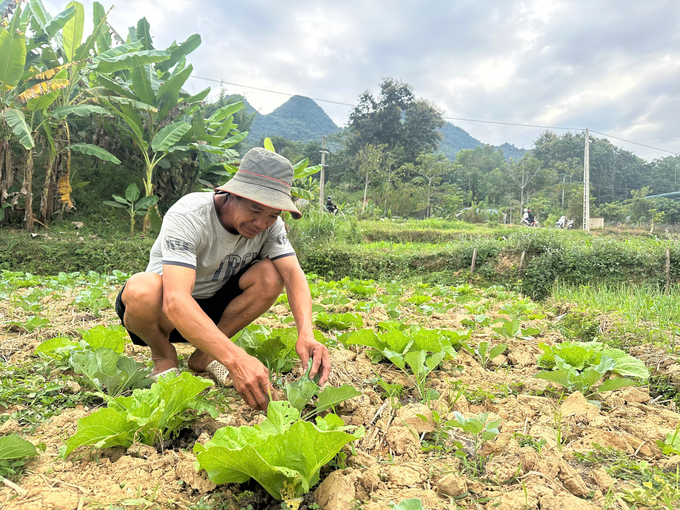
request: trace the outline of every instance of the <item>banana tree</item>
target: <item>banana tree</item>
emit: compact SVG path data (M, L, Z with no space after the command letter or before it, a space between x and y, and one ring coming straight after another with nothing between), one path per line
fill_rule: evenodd
M27 52L25 31L26 23L18 3L8 27L0 31L0 112L5 125L11 130L11 134L4 130L0 151L0 213L3 217L6 205L2 203L5 197L9 198L11 205L16 205L20 197L24 196L24 223L29 230L33 229L34 219L32 211L32 196L31 191L33 172L33 159L32 150L35 144L31 128L20 105L16 104L16 99L20 92L27 61ZM19 140L24 150L24 165L23 180L20 190L10 194L6 191L12 186L15 178L11 156L11 144L12 138Z
M155 50L151 42L150 27L146 19L142 18L135 27L130 29L127 44L115 48L119 54L96 57L93 62L94 69L101 74L96 78L99 86L89 91L97 101L120 119L121 130L135 143L143 158L145 167L143 180L145 196L154 195L154 169L176 148L185 146L182 142L192 129L192 123L188 120L192 114L199 110L201 101L211 92L209 88L193 96L181 89L194 68L186 63L186 55L200 46L200 38L196 33L181 44L173 43L167 50ZM144 232L148 230L150 215L146 215L144 222Z
M217 109L209 118L204 119L202 110L195 111L191 118L192 129L180 140L179 145L172 148L173 154L180 154L184 157L179 161L180 176L173 176L173 181L180 183L172 191L174 196L188 193L205 187L209 189L214 187L210 180L217 180L221 177L228 177L235 173L239 154L231 148L247 136L247 132L239 132L238 126L234 121L234 115L240 111L244 105L242 100ZM159 179L159 184L163 184L163 179Z
M131 183L126 190L124 198L118 195L112 195L114 201L104 201L103 204L116 208L127 209L130 219L130 231L131 237L134 235L135 215L146 216L150 208L156 205L158 198L157 196L147 196L138 201L140 192L139 188L135 183Z
M44 86L59 77L64 81L57 94L50 96L51 102L41 104L47 120L40 128L47 143L47 159L45 180L41 194L40 215L42 223L48 223L54 210L54 199L58 192L62 203L66 210L74 209L71 197L71 149L97 156L107 161L114 161L113 156L91 144L71 145L68 119L75 116L83 117L95 114L108 114L107 110L99 106L86 104L89 98L85 93L88 75L93 71L88 59L110 49L112 29L107 22L107 14L100 3L93 2L93 30L83 43L84 21L84 9L82 3L71 1L65 10L52 18L40 0L29 0L28 7L32 14L30 25L32 35L28 47L46 70L32 77L33 86L29 90L40 91Z
M293 165L294 175L293 185L291 188L291 194L296 197L309 201L314 200L314 194L308 189L311 185L308 178L322 169L321 165L308 166L309 160L306 158ZM276 152L273 144L270 138L265 138L264 143L264 148L273 152Z
M103 7L94 2L95 30L82 44L84 9L78 2L71 2L66 9L52 19L40 0L29 0L24 11L17 7L8 30L0 33L0 81L2 85L2 116L27 152L25 157L24 184L21 192L26 196L25 211L26 227L33 229L32 194L33 158L30 152L35 145L34 136L39 135L46 147L47 158L45 183L41 199L41 220L44 224L51 216L53 197L59 194L63 202L72 207L70 196L70 151L74 150L90 154L115 163L120 163L113 155L91 144L71 144L67 117L109 113L102 107L82 103L85 98L80 88L85 77L89 72L87 59L98 49L104 51L110 44L110 36ZM63 159L66 164L66 174L57 181L58 163ZM6 190L11 184L8 179L2 179L2 188ZM4 143L3 149L9 149L9 143Z

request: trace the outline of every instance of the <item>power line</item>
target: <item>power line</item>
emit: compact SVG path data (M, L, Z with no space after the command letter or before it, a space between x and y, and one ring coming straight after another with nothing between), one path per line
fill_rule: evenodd
M228 82L223 80L219 80L195 76L191 76L189 77L217 83L230 85L245 88L266 92L277 94L284 95L292 97L299 94L294 94L262 88ZM347 103L323 99L315 98L309 98L315 101L329 103L351 107L355 107L356 105Z
M526 127L548 129L564 130L573 131L581 131L585 128L562 127L539 125L506 122L485 120L481 120L460 118L444 116L441 118L448 120L466 121L471 122L494 124L514 126L522 127Z
M680 140L680 137L673 137L669 138L660 138L642 139L636 140L636 142L640 142L659 141L669 141Z
M539 125L475 119L459 118L455 117L443 116L442 118L446 120L451 120L491 124L533 128L574 131L583 131L585 128ZM189 77L202 80L250 89L292 97L299 94L294 94L230 82L215 79L196 76ZM606 137L658 151L676 155L680 153L654 147L597 131L591 130L592 133L596 133ZM311 97L309 98L315 101L340 105L355 108L355 104ZM673 140L672 137L666 140Z
M636 145L659 151L664 152L675 155L677 155L680 153L658 148L625 139L612 135L592 130L592 132L602 135L606 137L611 138Z

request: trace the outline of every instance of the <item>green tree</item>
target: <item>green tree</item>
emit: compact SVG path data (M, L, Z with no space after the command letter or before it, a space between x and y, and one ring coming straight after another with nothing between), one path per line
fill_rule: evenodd
M376 99L368 90L360 95L358 104L349 115L349 128L351 135L348 148L352 154L357 154L360 149L369 143L374 146L385 145L390 152L400 146L404 149L405 161L414 162L419 154L426 152L433 152L438 146L441 136L438 131L444 124L441 114L430 102L420 99L416 99L410 85L390 78L385 78L380 85L380 94Z
M493 146L487 145L475 147L474 149L464 149L458 152L456 158L453 176L455 183L468 194L467 206L475 202L481 202L492 191L492 187L490 179L495 169L502 169L506 164L503 155L495 150Z
M82 44L83 26L83 6L77 2L71 2L65 11L52 18L39 0L31 0L23 11L18 4L7 29L0 32L0 80L2 87L0 102L3 118L24 148L24 174L20 194L24 196L24 222L27 229L33 230L34 219L32 190L33 186L33 157L32 150L35 145L35 135L42 134L47 146L47 176L41 200L41 211L46 210L47 197L57 195L57 183L51 177L55 160L60 153L65 152L68 166L71 149L93 155L115 163L119 161L106 151L90 144L71 145L65 118L70 114L85 115L104 111L91 106L76 107L71 104L78 96L77 90L87 64L84 58L88 57L101 33L104 22L103 17L89 38ZM4 178L0 178L0 195L5 195L13 180L12 169L6 165L8 158L0 158L4 160ZM52 134L52 125L62 125L66 134L57 140ZM12 151L8 137L3 137L3 151ZM44 223L50 218L46 212L40 216ZM98 5L101 13L104 9L95 2L95 13ZM25 35L29 27L31 36ZM55 46L50 45L54 39Z
M441 178L452 170L452 163L442 154L421 154L417 160L418 164L414 171L424 179L427 186L427 195L426 218L429 218L431 214L431 202L433 185L439 182Z
M354 167L356 172L361 179L364 187L363 198L362 213L365 212L367 201L367 193L369 185L372 181L378 177L380 169L384 162L386 155L386 148L384 145L376 146L372 144L368 144L360 150L355 156Z
M97 56L95 70L110 75L98 74L97 81L103 90L91 89L97 100L120 119L120 127L125 135L134 141L143 158L144 168L143 184L146 197L153 196L155 171L158 166L169 168L162 161L174 152L189 153L196 159L198 153L207 152L220 155L226 160L233 159L234 154L226 151L246 137L248 132L239 132L235 125L233 115L243 107L243 103L235 103L218 109L205 121L200 105L210 91L208 87L194 96L181 89L193 70L192 64L186 64L186 56L197 48L202 41L196 33L179 45L175 41L165 50L155 50L152 44L149 22L143 17L129 32L130 42L115 48L117 55ZM143 231L147 232L152 216L152 209L144 220Z

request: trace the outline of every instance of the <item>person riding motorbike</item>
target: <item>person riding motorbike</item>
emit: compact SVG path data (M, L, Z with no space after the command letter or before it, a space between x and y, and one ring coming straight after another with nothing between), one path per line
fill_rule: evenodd
M531 212L531 209L527 208L525 210L521 224L531 227L538 227L538 223L535 218Z
M327 212L334 214L337 214L339 211L337 205L332 202L332 200L331 196L328 196L326 202L325 208Z
M567 220L567 217L564 215L560 217L560 218L556 223L555 227L559 229L572 229L573 227L574 220Z

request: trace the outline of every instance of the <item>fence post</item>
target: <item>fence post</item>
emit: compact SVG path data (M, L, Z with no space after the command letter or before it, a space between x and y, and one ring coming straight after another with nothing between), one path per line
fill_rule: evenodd
M470 276L472 277L474 272L476 259L477 254L477 250L478 249L474 248L473 253L471 267L471 271Z
M668 293L670 288L670 250L668 247L666 250L666 260L665 265L666 281L665 292Z
M526 252L524 250L521 254L521 256L519 264L519 272L521 273L522 270Z

